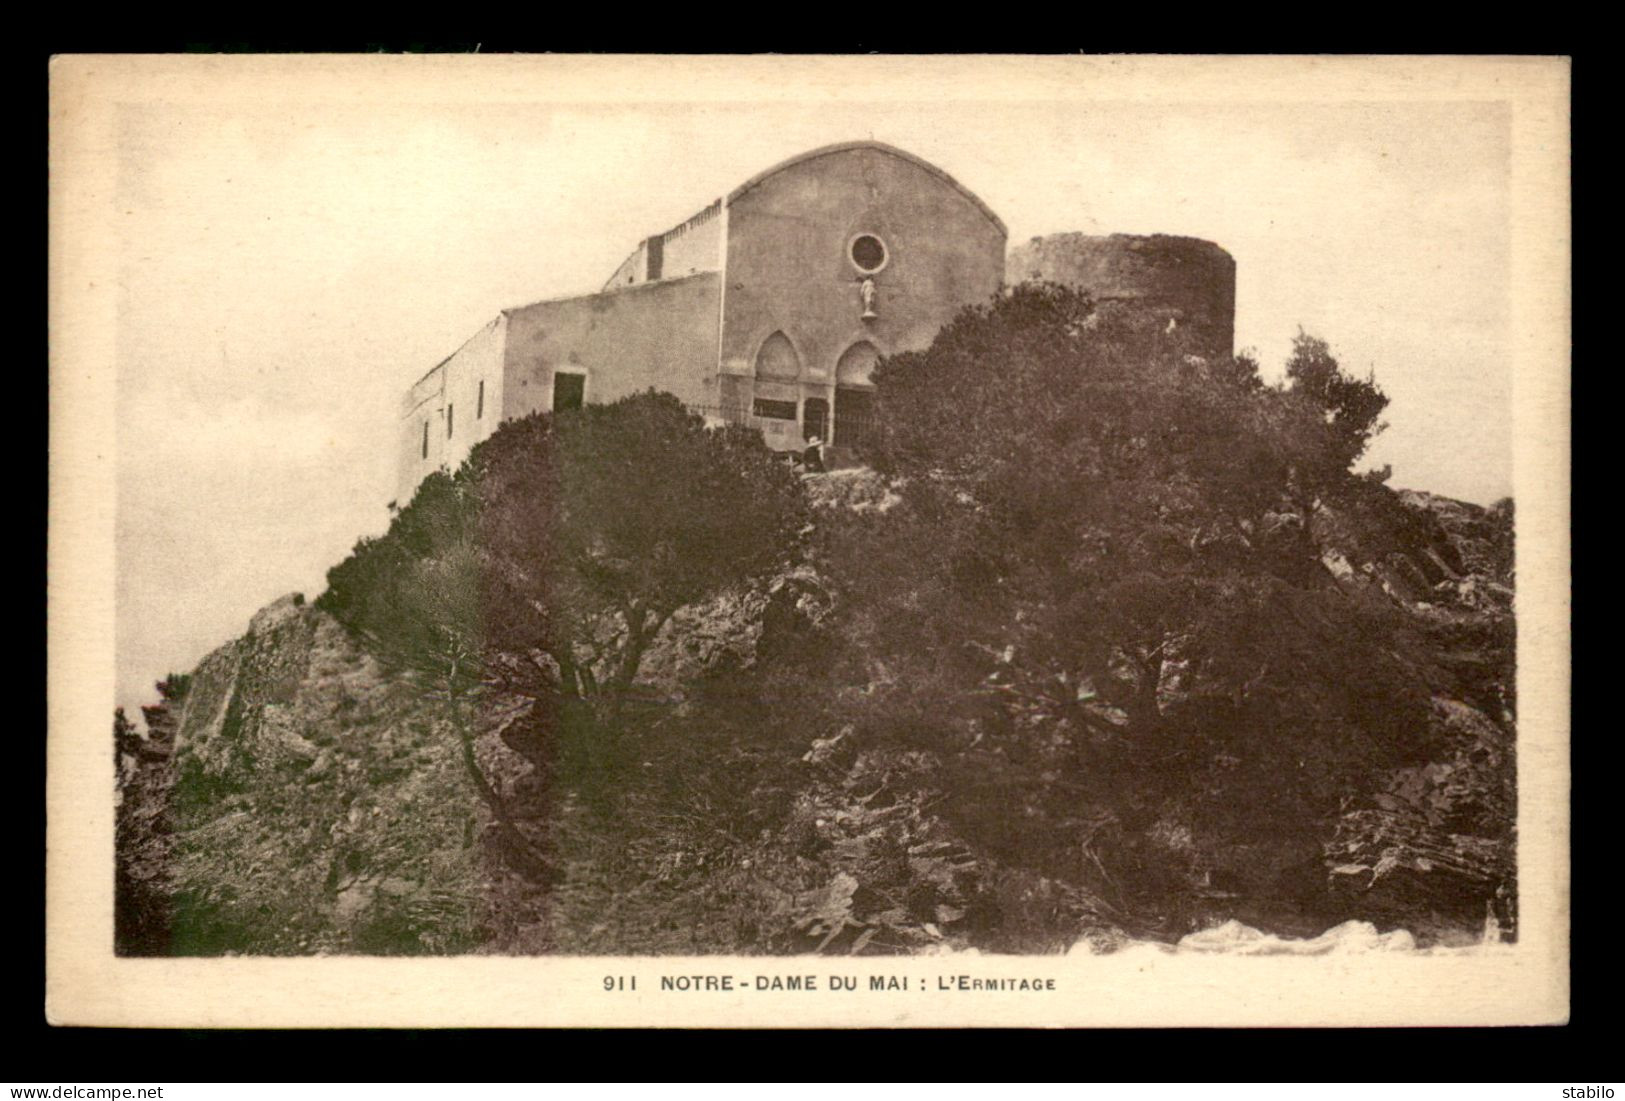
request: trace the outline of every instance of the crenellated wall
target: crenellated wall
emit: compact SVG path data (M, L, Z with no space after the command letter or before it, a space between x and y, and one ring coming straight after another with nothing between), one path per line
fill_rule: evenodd
M601 289L608 291L658 280L678 278L702 272L720 270L722 263L722 240L725 221L720 198L671 230L645 239L621 264Z
M660 237L663 256L659 278L665 279L679 278L705 271L718 271L722 265L722 233L725 220L722 215L721 200L717 201L689 219Z
M1125 235L1091 236L1074 232L1034 238L1011 249L1006 261L1006 279L1009 285L1032 280L1046 280L1087 290L1098 300L1130 301L1166 315L1177 324L1195 325L1215 354L1228 355L1233 351L1236 261L1220 246L1201 239L1164 235L1142 236Z

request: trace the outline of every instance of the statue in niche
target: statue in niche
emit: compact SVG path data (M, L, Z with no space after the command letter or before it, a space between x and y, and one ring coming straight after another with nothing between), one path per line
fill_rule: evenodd
M876 287L873 278L865 278L860 285L860 295L862 306L862 319L871 319L878 316L874 309Z

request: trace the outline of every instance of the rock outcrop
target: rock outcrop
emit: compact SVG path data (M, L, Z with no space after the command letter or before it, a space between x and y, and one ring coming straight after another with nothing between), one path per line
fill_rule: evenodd
M1516 927L1515 633L1512 612L1514 573L1512 514L1509 507L1487 508L1414 490L1373 497L1374 509L1352 514L1320 509L1310 524L1329 570L1341 585L1378 587L1408 611L1426 634L1437 670L1425 759L1390 772L1375 790L1355 800L1325 847L1329 881L1338 905L1357 916L1389 925L1403 923L1421 935L1439 938L1469 936L1489 918L1496 929L1510 934Z
M247 634L209 654L195 670L175 734L173 951L180 955L246 951L261 954L438 952L466 950L478 942L481 859L476 843L479 806L435 705L410 679L390 672L359 647L338 622L295 594L278 600L253 617Z

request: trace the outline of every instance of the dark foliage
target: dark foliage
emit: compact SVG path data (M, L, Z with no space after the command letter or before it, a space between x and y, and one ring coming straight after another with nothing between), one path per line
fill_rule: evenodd
M331 570L321 606L412 666L475 682L492 679L526 695L586 697L629 688L650 642L676 609L778 564L792 554L801 519L796 480L751 431L735 427L708 429L673 397L651 391L607 405L591 406L556 417L540 413L505 425L454 474L431 474L383 537L362 541L348 560Z
M381 538L363 541L348 560L333 569L319 605L365 636L377 651L428 677L450 702L471 774L487 802L505 819L504 801L475 764L472 729L463 708L469 692L490 688L527 697L537 705L507 736L510 746L540 765L564 769L583 782L612 783L621 763L622 716L647 649L676 610L791 560L805 520L799 482L752 431L735 426L709 429L670 395L651 392L558 415L538 414L504 425L453 474L431 475Z
M1381 425L1382 391L1343 372L1325 343L1300 333L1281 384L1266 384L1250 357L1214 359L1153 316L1050 285L1024 285L957 318L927 350L885 358L876 368L874 472L800 479L747 428L710 428L661 393L505 424L456 471L429 476L383 536L359 543L318 602L404 678L408 727L444 750L434 769L381 717L328 768L354 784L246 791L264 775L314 776L319 766L293 760L276 772L186 760L181 772L117 717L126 806L163 809L120 819L121 951L267 951L331 945L373 953L907 952L946 942L1012 952L1062 951L1082 937L1176 936L1228 916L1280 932L1317 933L1347 916L1470 923L1491 897L1511 921L1511 501L1489 510L1412 500L1351 469ZM263 830L236 875L201 876L172 929L131 858L162 853L176 813L228 805L303 824L293 841ZM379 777L416 776L412 821L450 840L447 854L382 822L332 850L330 824ZM319 907L282 906L278 869L296 861L332 871L318 894L354 915L342 937ZM235 695L220 717L219 760L230 758L257 715Z
M1247 359L1212 363L1174 334L1127 310L1097 310L1086 296L1054 286L1020 286L988 307L964 312L926 351L887 358L876 371L880 469L901 480L904 505L885 518L848 523L830 547L850 618L843 626L870 666L885 666L862 722L874 736L930 748L942 757L952 817L1000 858L1088 886L1124 915L1168 894L1170 877L1211 885L1221 849L1296 834L1309 864L1341 801L1382 767L1406 761L1424 739L1428 693L1417 643L1390 602L1335 587L1306 531L1311 510L1366 483L1350 473L1386 401L1373 385L1345 377L1320 342L1300 335L1285 386L1265 386Z
M114 933L116 954L147 957L170 952L173 923L171 880L175 774L173 757L176 728L189 685L188 676L172 674L155 685L160 702L142 709L147 731L144 737L119 709L114 714L114 738L118 802L116 811Z

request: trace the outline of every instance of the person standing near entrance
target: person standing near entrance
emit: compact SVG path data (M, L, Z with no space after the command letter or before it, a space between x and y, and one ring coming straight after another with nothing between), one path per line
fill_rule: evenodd
M808 434L806 440L808 445L802 455L802 463L803 471L807 473L821 473L826 471L826 465L824 459L824 449L821 437L817 434Z

